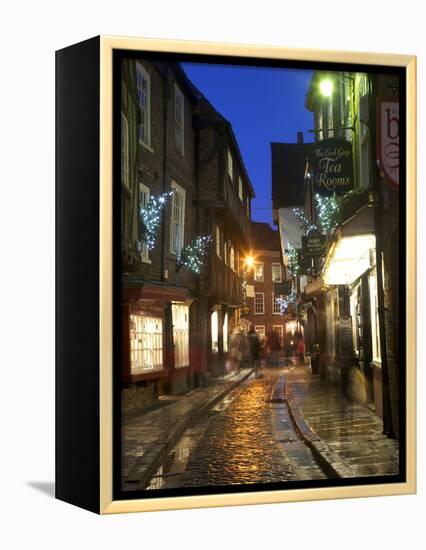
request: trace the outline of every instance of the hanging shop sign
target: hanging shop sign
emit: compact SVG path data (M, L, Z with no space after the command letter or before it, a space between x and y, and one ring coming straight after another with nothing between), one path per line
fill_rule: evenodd
M393 99L378 98L377 113L378 118L377 155L380 169L386 181L395 188L399 188L400 143L399 118L399 102Z
M354 188L352 149L352 144L344 139L338 138L332 138L318 142L313 145L311 158L313 175L314 191L325 196L330 196L334 194L343 195Z
M326 235L322 235L317 231L310 231L307 236L302 236L302 255L307 258L318 258L324 256L326 252Z
M274 283L274 294L277 295L287 296L291 294L292 288L292 280L288 280L280 283Z

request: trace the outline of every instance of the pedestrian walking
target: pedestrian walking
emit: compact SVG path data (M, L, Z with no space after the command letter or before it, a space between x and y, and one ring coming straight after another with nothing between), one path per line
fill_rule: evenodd
M306 364L305 363L305 346L304 342L303 337L300 337L297 343L297 354L299 359L299 363L302 365Z
M248 336L248 340L250 351L252 365L254 369L255 373L256 378L258 374L258 369L260 357L260 341L259 336L255 329L254 325L252 324L249 331Z
M288 333L286 335L284 349L285 353L286 365L289 366L291 365L291 362L293 354L293 343L291 339L291 335L292 334Z
M267 336L266 347L268 355L268 364L271 366L278 366L279 362L278 358L280 347L281 347L280 338L277 332L273 330L269 331Z

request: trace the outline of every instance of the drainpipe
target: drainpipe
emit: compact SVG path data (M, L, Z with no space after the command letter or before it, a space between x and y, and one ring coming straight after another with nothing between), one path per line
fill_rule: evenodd
M383 411L383 433L390 438L395 438L393 426L389 379L389 371L387 357L386 335L385 312L385 302L383 278L383 258L382 235L383 220L380 205L382 201L376 155L376 142L377 138L376 117L376 97L377 91L376 78L374 75L371 79L370 110L371 158L373 190L374 196L374 213L376 244L376 262L377 284L378 312L379 322L380 344L382 371L382 389Z

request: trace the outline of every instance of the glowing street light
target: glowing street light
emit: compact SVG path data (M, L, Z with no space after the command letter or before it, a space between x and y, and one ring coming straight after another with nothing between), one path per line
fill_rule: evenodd
M330 97L332 94L333 88L333 84L331 80L330 79L326 79L321 81L319 86L321 94L325 97Z
M245 266L249 269L250 269L254 266L255 260L253 256L250 255L245 258Z

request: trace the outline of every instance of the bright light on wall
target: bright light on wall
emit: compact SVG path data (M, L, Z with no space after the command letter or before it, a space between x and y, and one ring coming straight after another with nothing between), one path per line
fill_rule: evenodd
M250 255L245 258L245 266L248 268L252 268L254 266L255 260L253 256Z
M346 285L351 284L362 275L365 271L371 267L370 260L370 250L375 249L375 236L370 234L344 237L338 241L327 264L324 276L324 283L330 285L337 285L342 284Z
M322 95L326 97L330 97L332 94L333 88L333 84L331 80L327 79L320 81L320 91Z

